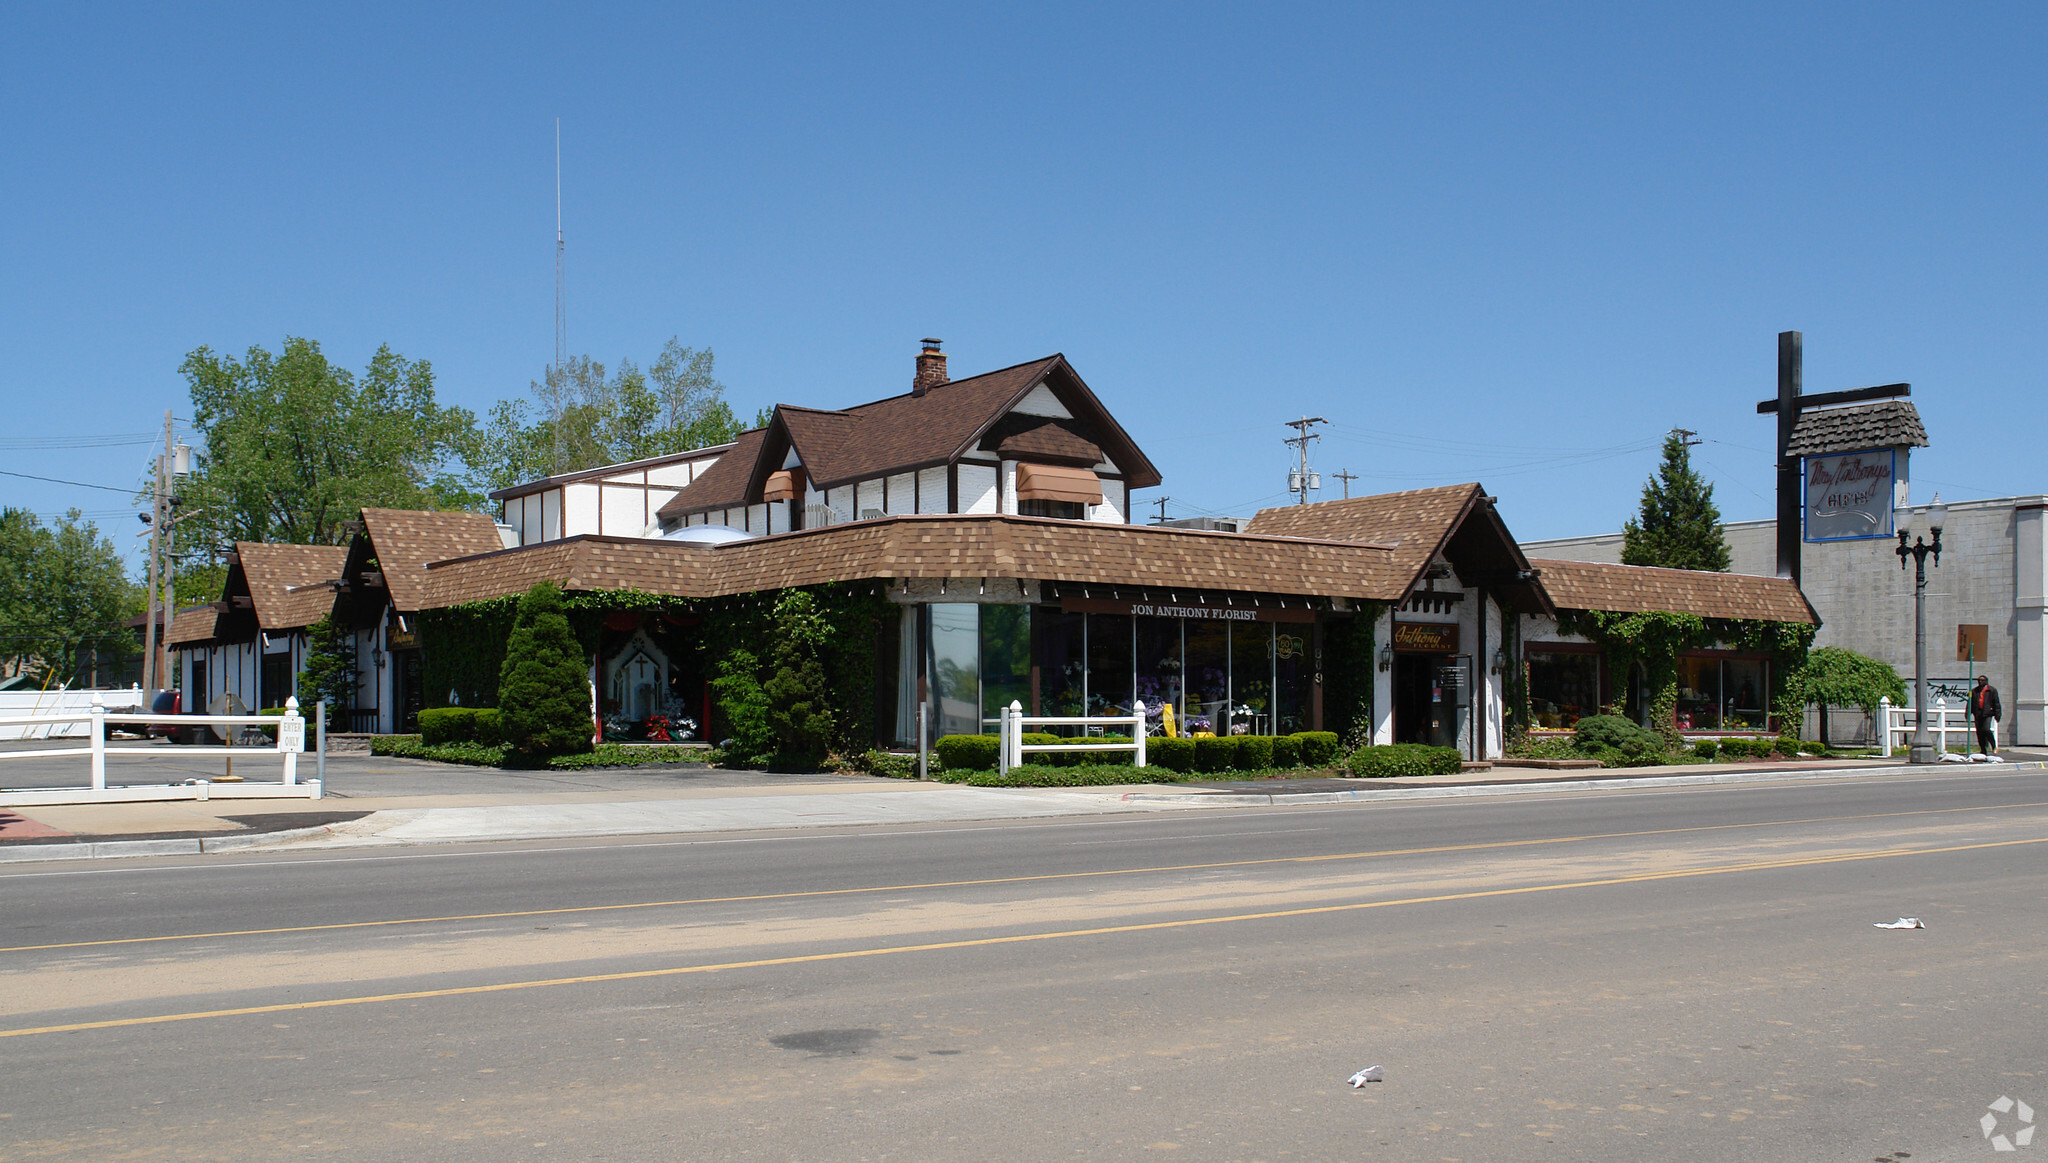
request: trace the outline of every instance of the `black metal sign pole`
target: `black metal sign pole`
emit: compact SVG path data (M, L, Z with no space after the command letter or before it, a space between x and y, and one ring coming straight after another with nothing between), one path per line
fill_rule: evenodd
M1801 579L1801 547L1803 519L1803 473L1800 459L1789 454L1794 431L1799 418L1802 371L1802 334L1796 330L1778 334L1777 463L1776 572L1779 577L1789 577L1797 585Z

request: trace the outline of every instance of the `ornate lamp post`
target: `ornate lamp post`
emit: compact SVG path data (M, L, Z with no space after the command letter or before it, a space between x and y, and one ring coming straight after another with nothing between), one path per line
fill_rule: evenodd
M1909 761L1915 764L1938 762L1927 720L1929 705L1925 676L1926 664L1926 647L1924 613L1927 557L1932 554L1938 567L1941 550L1941 536L1947 512L1937 493L1926 515L1927 526L1932 535L1932 544L1925 543L1916 535L1910 547L1907 542L1908 530L1903 524L1898 532L1897 552L1903 572L1908 556L1915 562L1915 644L1914 667L1915 727L1910 746Z

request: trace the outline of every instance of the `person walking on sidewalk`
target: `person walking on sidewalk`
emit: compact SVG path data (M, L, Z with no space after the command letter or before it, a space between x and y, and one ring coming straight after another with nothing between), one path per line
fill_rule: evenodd
M1994 723L2002 717L2002 709L1997 689L1991 686L1987 676L1980 675L1970 696L1969 705L1980 751L1987 755L1995 755L1995 730Z

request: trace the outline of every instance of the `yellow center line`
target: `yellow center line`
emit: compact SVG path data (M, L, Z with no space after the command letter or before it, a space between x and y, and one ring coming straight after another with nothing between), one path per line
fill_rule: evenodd
M512 919L706 905L807 899L868 894L995 886L1130 875L1142 875L1510 849L1620 839L1999 810L2003 811L2048 807L2048 802L1947 808L1578 835L1469 844L1447 845L1303 856L1295 856L875 886L474 913L121 938L0 947L0 954L274 935L343 931L369 928Z
M407 1001L510 992L561 986L611 983L736 970L855 960L868 958L1188 928L1530 894L1923 855L1955 853L2048 843L2048 836L2027 839L1927 848L1902 848L1672 870L1608 878L1300 908L850 950L728 962L390 993L1 1030L0 1038L10 1038Z

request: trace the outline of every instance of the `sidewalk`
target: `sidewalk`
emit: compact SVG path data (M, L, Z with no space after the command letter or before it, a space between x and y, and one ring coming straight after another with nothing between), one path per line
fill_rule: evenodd
M413 794L284 801L190 801L0 809L0 862L205 853L239 850L289 851L422 844L934 823L1236 807L1606 790L1625 788L1860 778L1875 774L2012 773L2048 769L2048 753L2013 751L2005 763L1913 768L1889 760L1760 762L1563 772L1511 767L1416 779L1329 779L1154 784L1062 789L994 789L860 777L796 777L683 769L623 773L578 790L549 790L552 779L519 788L471 769L407 762L402 786L452 789ZM330 785L346 788L352 777L335 763ZM388 770L368 769L356 782L375 786ZM493 788L489 791L460 791L471 780Z

